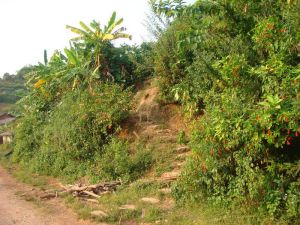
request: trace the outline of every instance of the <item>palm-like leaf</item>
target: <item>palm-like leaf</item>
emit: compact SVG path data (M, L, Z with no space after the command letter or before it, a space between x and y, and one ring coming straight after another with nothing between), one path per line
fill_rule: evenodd
M105 57L103 51L104 46L111 41L121 38L126 38L131 39L131 35L130 35L123 32L127 30L123 27L118 27L123 21L123 19L117 19L116 12L113 13L109 20L107 25L101 28L100 23L94 20L91 22L89 26L82 22L79 23L81 28L77 28L72 26L65 26L70 30L77 35L77 36L72 39L72 43L82 50L85 58L89 60L89 69L94 72L88 74L89 78L86 78L86 81L91 82L102 72L100 71L108 60ZM79 63L76 57L71 50L65 49L65 52L68 58L69 63L76 65Z
M86 33L90 34L94 33L93 32L84 22L80 21L80 24L82 28L86 31Z
M114 11L108 23L108 27L109 27L113 24L115 23L116 17L116 12Z
M102 41L106 41L109 40L107 41L114 40L115 36L112 34L104 34L102 38L104 40Z
M114 40L120 38L131 38L131 36L123 33L126 29L123 27L116 29L123 21L123 19L116 20L116 12L113 12L112 16L111 16L107 25L108 26L105 26L103 30L101 29L100 24L94 20L90 23L90 27L89 27L84 23L81 20L80 25L83 29L82 29L67 25L66 28L70 30L74 33L78 35L80 35L72 39L73 42L79 41L94 42L93 44L94 46L101 45L102 42Z
M70 63L74 65L78 65L79 64L79 60L74 51L70 50L66 48L65 47L64 51L66 54Z
M132 38L132 36L128 34L122 33L117 33L115 34L114 35L114 40L117 39L122 38L126 38L131 40Z
M66 25L66 28L72 31L72 32L77 34L81 36L86 36L87 34L85 31L78 28L72 26Z

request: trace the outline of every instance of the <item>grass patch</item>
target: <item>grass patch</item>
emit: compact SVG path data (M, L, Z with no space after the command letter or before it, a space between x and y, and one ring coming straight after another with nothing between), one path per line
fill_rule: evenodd
M158 190L158 186L149 184L144 184L137 182L128 186L120 188L117 192L104 196L99 199L99 204L108 210L109 217L108 217L102 221L107 222L114 224L119 223L124 224L129 221L141 222L154 221L159 219L156 215L158 214L157 210L151 204L142 202L140 198L147 197L152 197L159 198L157 190ZM131 210L127 209L120 209L119 207L125 205L134 205L135 209Z
M83 220L92 219L91 214L91 213L93 210L93 208L82 202L77 198L72 196L68 194L64 196L64 199L67 206L75 211L80 219L85 219Z
M159 176L165 172L171 171L174 167L175 157L176 159L176 154L174 153L174 149L176 149L177 144L175 143L166 143L163 141L159 139L155 139L150 143L148 144L148 148L149 148L152 155L153 163L151 171L158 177Z
M208 225L212 224L217 225L246 224L244 225L273 224L285 225L289 223L283 219L278 220L258 214L257 210L245 205L243 208L231 210L224 207L208 205L207 203L177 205L167 209L163 207L163 202L171 197L169 194L163 194L158 190L166 186L159 184L152 184L137 181L128 185L123 185L114 193L101 196L98 204L82 202L81 200L68 194L62 196L67 206L75 211L80 219L91 220L99 222L105 222L112 225L117 224L127 224L154 223L159 222L166 225ZM12 164L9 158L5 157L0 157L0 164L4 167L19 181L42 189L46 189L48 182L46 177L31 173L25 168ZM15 194L32 203L43 208L43 202L38 198L33 197L29 194L20 191ZM108 214L108 217L102 218L93 217L90 213L95 210L101 210ZM155 204L145 203L140 200L144 197L151 197L159 199L161 203ZM135 205L135 210L123 209L119 208L125 205ZM165 157L166 163L173 161ZM170 153L165 153L161 155L167 156ZM157 166L163 164L155 164Z
M35 174L33 174L21 168L20 168L13 171L12 174L17 180L23 183L31 185L35 187L40 187L38 188L44 189L47 184L47 180L45 177Z
M0 147L0 158L7 157L9 157L12 152L12 145L10 144L1 144Z
M266 215L258 214L257 209L251 208L246 205L240 208L229 209L221 206L214 206L207 204L201 203L198 204L192 204L178 205L171 211L165 216L163 224L170 225L181 225L185 224L194 225L212 225L210 224L219 225L230 225L234 224L239 225L258 225L265 224L263 225L278 224L286 225L290 223L284 220L277 220Z
M13 177L17 179L17 181L42 189L46 189L47 183L48 185L47 178L47 177L39 175L40 174L35 174L28 170L28 169L13 163L12 162L10 158L10 157L1 156L0 154L0 163Z

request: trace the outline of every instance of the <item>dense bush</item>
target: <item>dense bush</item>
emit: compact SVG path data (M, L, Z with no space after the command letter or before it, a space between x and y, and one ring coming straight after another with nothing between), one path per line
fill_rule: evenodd
M300 221L300 153L300 83L300 4L298 0L252 0L248 1L236 0L198 0L193 6L184 6L183 0L151 1L157 18L164 17L169 25L165 31L161 30L157 33L159 38L154 47L150 43L137 47L123 46L117 49L110 42L120 37L131 38L123 32L125 28L115 29L123 20L117 20L114 12L107 26L101 28L99 23L94 21L88 26L81 22L81 28L67 27L78 35L64 52L57 52L48 60L45 56L45 62L35 66L33 72L28 76L29 94L21 100L23 108L23 116L17 129L14 156L15 160L30 166L33 170L54 175L65 175L73 179L87 175L95 180L110 179L121 179L128 181L136 178L151 165L151 155L142 151L132 152L128 143L113 138L113 134L118 130L120 121L125 118L130 106L130 92L126 89L136 81L156 73L159 77L159 84L163 100L182 104L187 116L192 122L192 133L189 138L194 154L187 164L181 177L174 189L174 195L179 200L192 199L196 201L205 199L211 202L228 206L245 205L277 218L285 219L292 224ZM183 134L179 134L179 142L185 142Z
M61 101L49 114L39 118L40 114L25 115L21 120L16 132L16 144L14 154L15 161L31 162L31 168L39 172L54 175L70 175L79 177L84 174L87 166L93 161L96 154L103 152L103 146L109 142L111 137L119 128L119 124L127 115L130 106L129 102L131 94L127 91L123 91L118 85L112 84L101 84L92 96L88 91L80 91L72 92L64 96ZM80 168L81 165L85 169Z
M146 155L138 158L139 154L129 157L129 149L121 149L112 139L114 134L119 131L121 121L126 118L130 108L131 92L129 87L134 81L132 73L135 68L133 62L129 60L128 46L114 47L110 41L120 38L130 38L130 35L123 33L125 28L117 28L123 19L117 20L114 12L107 26L101 27L99 23L94 21L88 26L80 21L81 28L66 26L78 36L71 41L71 47L65 49L64 53L56 51L49 60L45 51L45 61L35 66L27 76L28 94L19 103L22 109L22 117L16 130L15 145L13 156L14 161L25 165L32 170L40 173L68 178L72 180L89 175L92 180L115 179L126 177L127 180L133 179L149 166L150 161ZM111 167L115 168L115 173L107 169ZM120 159L119 154L125 154Z
M185 60L181 61L180 53L177 51L177 47L179 40L177 30L185 30L186 26L185 22L179 21L175 21L166 31L161 37L156 44L155 53L154 66L155 74L160 77L159 82L159 86L161 91L161 95L162 99L168 101L172 101L173 98L172 87L180 81L184 76L185 78L184 68L186 64Z
M152 162L152 156L150 152L145 150L146 149L137 148L135 152L131 151L129 144L122 140L114 138L111 142L104 147L104 154L98 154L95 159L95 170L99 173L91 172L93 173L92 177L95 177L99 179L106 179L110 180L121 179L125 182L131 181L141 176L151 166Z
M300 5L298 1L241 1L237 0L227 1L197 1L193 6L185 8L174 20L158 42L155 68L161 77L162 91L165 98L181 102L190 119L197 118L194 123L191 146L196 156L190 161L175 190L175 195L180 199L189 198L198 199L204 196L214 202L247 204L252 205L276 217L285 217L293 221L300 216L300 197L296 194L299 190L299 152L300 146L299 142L300 122L299 117L300 63L299 36L300 18L299 13ZM205 114L200 118L197 116L200 112ZM167 8L163 7L162 12Z

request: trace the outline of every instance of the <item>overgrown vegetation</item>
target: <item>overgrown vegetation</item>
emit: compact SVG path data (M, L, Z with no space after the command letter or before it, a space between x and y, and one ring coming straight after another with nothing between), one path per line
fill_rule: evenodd
M162 97L168 101L177 101L184 105L186 114L192 119L204 114L195 124L190 144L196 155L187 166L174 191L177 200L192 199L198 200L205 198L213 202L230 205L252 205L276 218L283 217L291 221L299 220L300 201L299 192L300 188L299 175L299 130L299 113L300 43L299 34L300 21L299 12L300 6L299 1L241 1L237 0L227 1L197 1L192 7L171 7L172 4L180 6L180 1L174 1L167 7L159 1L156 5L156 12L165 16L171 15L174 19L167 31L161 35L157 45L155 62L155 70L161 77Z
M80 21L81 29L69 26L66 27L78 35L71 42L70 48L64 49L64 53L56 51L49 61L45 51L45 61L34 67L32 72L27 75L27 81L29 92L19 103L23 108L23 116L16 131L16 140L13 158L15 162L28 165L31 170L44 174L65 177L72 180L89 175L92 181L124 178L125 182L141 175L144 170L150 165L152 159L147 159L146 153L132 152L134 160L129 159L130 150L123 143L111 138L120 128L119 123L126 118L130 108L132 73L135 67L126 53L129 47L114 47L110 42L119 38L131 38L125 33L125 28L118 26L122 23L122 19L116 20L116 14L114 12L107 25L103 29L98 22L94 21L89 26ZM118 164L120 168L113 168Z
M298 224L300 219L300 136L300 13L300 4L298 0L254 0L249 1L233 0L199 0L187 7L182 0L153 1L152 4L154 23L151 29L158 41L135 46L114 47L112 41L119 38L130 38L114 13L105 28L94 20L89 26L80 21L81 28L66 26L77 35L63 52L57 51L49 60L46 53L44 63L34 66L32 72L27 75L28 95L19 102L23 115L16 130L13 159L35 172L74 180L86 176L92 181L121 179L126 182L134 181L149 169L154 160L167 167L172 165L166 158L171 158L172 151L151 151L143 146L134 148L125 140L116 137L122 123L127 117L132 105L132 86L149 76L157 76L162 102L181 104L192 131L188 136L182 129L177 136L177 143L190 145L193 153L173 190L173 195L180 204L196 205L203 202L234 211L241 206L245 206L244 214L250 213L260 219L249 218L241 219L241 223L271 223ZM130 187L117 196L109 196L102 201L114 199L117 203L128 191L133 191L133 200L137 191ZM140 217L142 213L139 207L134 213L123 215L129 219ZM154 218L164 219L163 210L153 209ZM108 220L118 221L121 211L117 210ZM168 222L179 222L171 214ZM179 204L178 209L179 216L185 213ZM225 216L227 222L236 221ZM149 222L155 221L150 214ZM165 168L155 168L161 172ZM197 210L190 215L198 214ZM127 202L121 199L122 204Z

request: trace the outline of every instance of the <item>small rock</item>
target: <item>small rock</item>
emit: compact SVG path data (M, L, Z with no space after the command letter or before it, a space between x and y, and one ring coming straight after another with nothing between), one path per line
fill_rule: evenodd
M155 198L147 197L145 197L141 199L141 201L153 204L156 204L160 202L159 199Z
M136 210L136 206L134 205L123 205L119 207L119 209L124 210Z
M176 178L180 176L180 171L178 170L174 170L176 171L166 172L161 175L161 178Z
M186 163L182 162L174 162L173 165L175 167L184 167L182 166Z
M172 133L172 130L168 129L163 129L165 130L158 130L157 133L160 134L168 134Z
M187 146L181 146L177 148L176 151L178 153L184 153L189 151L191 149Z
M192 155L192 152L191 151L189 152L182 153L177 155L176 158L178 160L185 160L187 157Z
M97 211L92 211L91 214L93 216L100 217L104 218L102 217L106 217L109 215L104 212L100 210L95 210Z
M164 194L170 194L171 192L171 188L163 188L159 190L161 191L160 192Z

